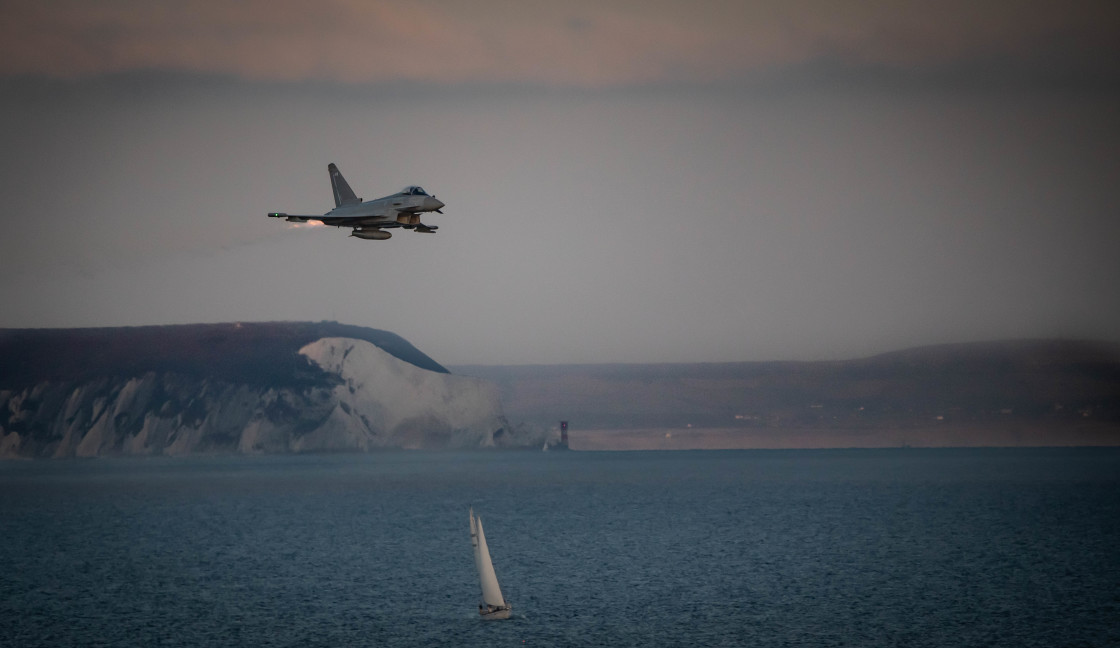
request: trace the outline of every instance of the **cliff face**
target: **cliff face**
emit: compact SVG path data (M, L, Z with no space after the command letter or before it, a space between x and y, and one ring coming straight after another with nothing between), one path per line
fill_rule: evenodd
M299 449L335 449L331 444L342 442L363 449L388 446L413 449L486 447L511 441L496 386L482 379L425 371L390 355L370 343L342 338L326 338L306 346L299 351L325 371L341 380L331 391L330 400L337 404L314 432L308 435Z
M518 444L505 421L496 387L484 380L430 371L396 358L368 341L343 338L324 338L304 346L298 353L320 369L319 378L281 387L164 371L150 371L131 377L97 376L78 381L43 380L25 388L0 391L0 457L87 457L109 455L183 455L195 453L268 453L322 451L367 451L382 448L460 448Z

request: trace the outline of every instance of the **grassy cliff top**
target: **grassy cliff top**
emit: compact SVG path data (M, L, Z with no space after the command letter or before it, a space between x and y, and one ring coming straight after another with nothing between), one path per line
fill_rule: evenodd
M424 369L444 373L448 371L401 337L388 331L329 322L255 322L102 328L46 329L0 329L0 389L22 388L44 381L81 381L100 376L136 376L151 371L165 371L224 381L280 386L319 381L322 372L297 353L306 344L325 337L343 337L368 341L394 356Z

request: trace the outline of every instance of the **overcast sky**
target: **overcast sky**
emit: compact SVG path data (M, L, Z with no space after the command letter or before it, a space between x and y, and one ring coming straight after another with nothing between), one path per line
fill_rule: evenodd
M395 331L443 364L724 361L852 358L921 344L1051 336L1120 340L1120 16L1112 3L687 2L0 2L0 202L0 327L62 327L275 320L333 320ZM333 206L325 165L335 161L358 194L369 200L418 183L447 203L435 236L397 230L388 242L348 238L349 229L296 227L265 217L266 212L323 213Z

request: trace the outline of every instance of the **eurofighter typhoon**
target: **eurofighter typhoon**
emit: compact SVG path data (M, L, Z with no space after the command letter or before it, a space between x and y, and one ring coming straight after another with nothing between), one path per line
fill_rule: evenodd
M352 228L351 236L368 240L382 240L391 238L391 233L385 230L400 227L422 233L434 233L439 227L426 225L419 221L421 213L432 212L442 214L441 209L446 204L428 194L420 186L410 186L392 195L365 202L355 194L335 165L331 163L328 168L336 207L323 215L296 215L284 213L268 213L269 217L285 219L289 222L319 221L327 225Z

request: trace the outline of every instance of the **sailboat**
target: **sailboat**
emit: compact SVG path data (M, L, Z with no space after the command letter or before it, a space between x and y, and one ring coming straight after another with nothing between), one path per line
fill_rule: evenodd
M482 601L479 605L479 613L483 619L493 620L508 619L511 613L511 606L503 597L496 576L487 545L481 519L473 515L473 506L470 510L470 532L475 561L479 576L482 593Z

